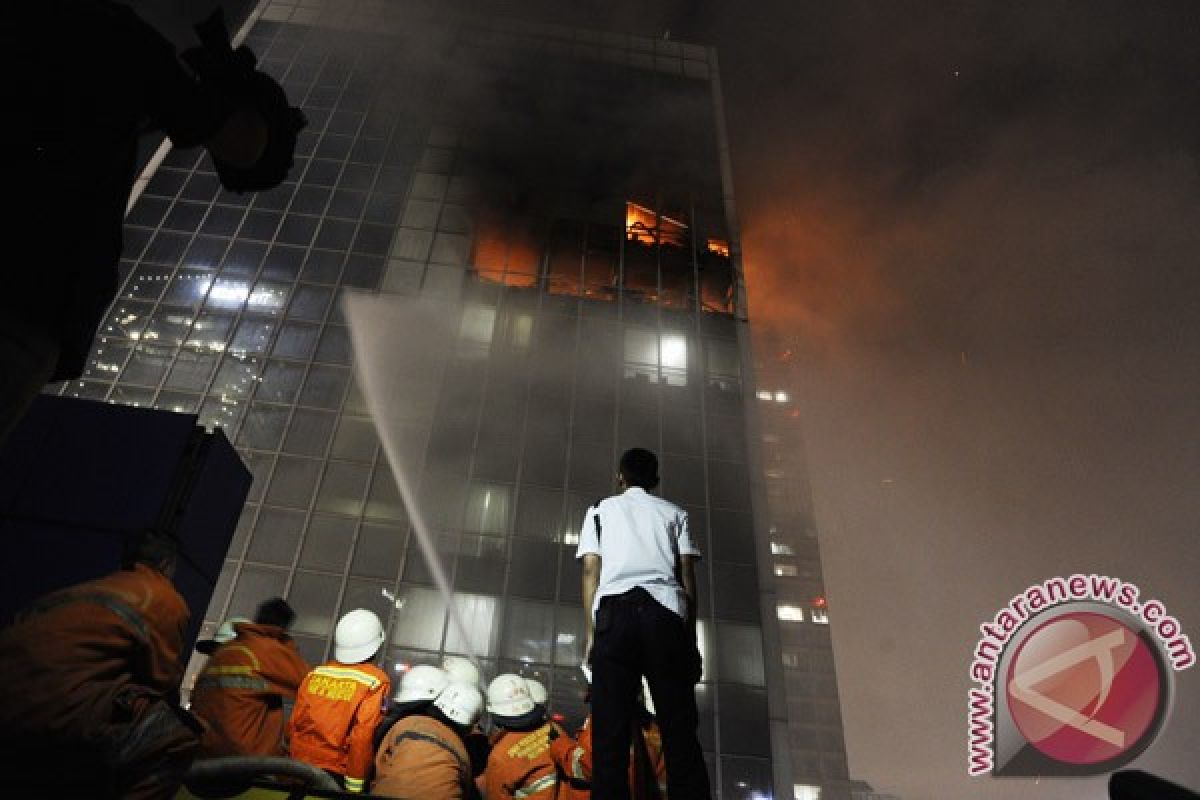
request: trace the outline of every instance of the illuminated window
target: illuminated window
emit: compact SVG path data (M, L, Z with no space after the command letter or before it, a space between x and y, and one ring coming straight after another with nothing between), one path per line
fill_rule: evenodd
M774 398L775 402L782 404L789 402L789 396L786 392L782 391L775 391Z
M816 624L829 624L829 619L827 609L821 608L813 608L811 611L811 621Z
M479 306L469 306L464 309L460 329L460 338L466 342L485 346L491 343L495 324L496 314L495 309Z
M798 653L794 652L784 652L782 655L782 662L785 667L792 668L800 668L800 657Z
M820 800L821 792L821 788L817 786L806 784L794 784L794 800Z
M776 563L774 566L774 572L777 577L790 577L797 576L798 572L796 565Z
M652 383L663 383L673 386L687 386L688 342L685 335L674 333L664 333L660 334L647 330L627 329L625 333L625 377L634 379L641 377Z
M802 608L792 605L780 605L776 607L778 620L790 622L799 622L804 620L804 613Z
M777 542L771 542L770 548L773 555L786 555L790 556L795 554L793 548L789 545Z
M510 488L500 485L491 484L472 486L468 494L464 529L470 532L500 534L506 531L508 524L510 500Z
M712 238L708 238L706 248L708 252L721 257L726 258L730 258L730 250L728 242L720 239Z
M767 390L758 390L756 393L757 399L765 401L771 401L773 398L773 393Z

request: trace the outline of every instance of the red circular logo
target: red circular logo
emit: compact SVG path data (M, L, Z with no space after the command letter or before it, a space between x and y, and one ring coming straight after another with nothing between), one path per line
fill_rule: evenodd
M1006 688L1012 720L1028 743L1056 761L1079 765L1095 764L1113 759L1138 746L1157 719L1166 695L1155 655L1143 637L1122 622L1099 612L1068 612L1045 622L1024 639L1009 666Z

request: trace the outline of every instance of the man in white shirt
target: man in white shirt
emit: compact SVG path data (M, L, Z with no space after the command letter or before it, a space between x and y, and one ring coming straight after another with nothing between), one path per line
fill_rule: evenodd
M648 492L659 484L657 457L648 450L633 448L621 456L617 486L623 493L601 500L586 513L576 557L583 560L582 586L592 678L593 800L627 800L630 796L628 769L632 729L642 676L647 679L661 728L667 775L667 795L673 800L710 800L711 789L697 734L698 716L693 688L701 676L701 659L696 643L696 587L694 563L701 555L691 539L686 511Z

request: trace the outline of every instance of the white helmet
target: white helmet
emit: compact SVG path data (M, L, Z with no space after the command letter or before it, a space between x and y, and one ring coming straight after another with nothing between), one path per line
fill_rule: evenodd
M231 617L220 624L212 638L198 641L195 646L196 650L202 654L211 655L219 646L236 638L237 634L234 626L244 623L251 623L250 619L243 617Z
M481 683L481 675L477 666L465 656L449 655L444 658L442 668L450 677L453 681L465 683L477 686Z
M535 679L529 678L525 678L531 698L536 705L545 705L548 698L548 693L544 685Z
M502 717L514 718L523 716L533 711L535 707L527 682L521 676L509 673L497 676L489 685L487 691L487 709L491 714Z
M408 670L401 678L399 688L394 699L396 703L407 703L411 702L433 700L446 688L450 681L449 676L440 668L428 665L417 665Z
M465 727L473 726L479 719L482 714L484 701L481 693L475 684L453 681L445 688L434 701L433 705L437 708L449 719L456 723Z
M228 619L221 623L212 637L215 642L222 644L231 641L237 637L236 625L253 622L249 618L236 616Z
M375 613L366 609L356 609L345 614L336 625L334 639L335 645L334 656L337 661L348 664L362 663L373 657L383 644L385 637L382 623Z

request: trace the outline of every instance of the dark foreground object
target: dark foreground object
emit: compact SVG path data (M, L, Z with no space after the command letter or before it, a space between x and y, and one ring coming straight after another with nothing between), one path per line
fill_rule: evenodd
M51 591L99 577L118 568L126 538L152 530L178 537L180 552L174 582L192 613L184 651L189 652L202 622L252 478L222 432L205 433L194 416L56 397L40 396L0 450L0 540L9 555L0 574L0 625L10 623L15 613Z
M1109 795L1111 800L1200 800L1200 795L1183 787L1139 770L1118 771L1111 776L1109 784Z

